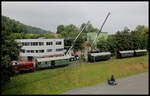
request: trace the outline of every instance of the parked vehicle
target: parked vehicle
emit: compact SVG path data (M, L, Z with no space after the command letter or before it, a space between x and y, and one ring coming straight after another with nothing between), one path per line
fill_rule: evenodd
M135 54L133 55L138 56L142 56L147 54L147 50L145 49L143 50L135 50Z
M98 53L88 53L88 60L89 62L93 62L97 61L106 60L110 59L111 53L109 52L102 52Z
M42 68L54 68L58 66L62 66L67 65L70 63L70 58L71 60L72 56L60 56L62 57L44 58L38 58L34 61L36 62L30 61L23 61L17 62L19 61L13 61L11 62L15 70L19 71L26 70L30 70L35 71ZM95 53L88 53L88 61L90 62L94 62L99 61L106 60L110 59L111 55L111 53L109 52L103 52L97 53L93 52ZM133 57L136 56L142 56L147 54L147 50L143 49L145 50L136 50L122 51L118 51L117 54L117 58Z
M35 66L34 62L30 61L24 61L16 62L18 61L13 61L12 64L15 70L21 71L24 70L30 70L34 71Z
M48 58L37 58L35 62L36 62L36 69L45 68L51 68L49 67L53 68L57 66L68 65L69 63L70 56L60 56L62 57Z
M147 50L145 49L141 50L136 50L122 51L118 51L117 54L117 58L121 58L130 57L139 56L143 56L147 54Z
M133 57L135 53L134 54L134 50L130 50L126 51L118 51L117 54L117 58L122 58L129 57Z

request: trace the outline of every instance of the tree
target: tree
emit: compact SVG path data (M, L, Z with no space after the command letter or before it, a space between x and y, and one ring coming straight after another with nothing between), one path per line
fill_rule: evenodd
M93 32L98 32L99 30L99 29L92 27L94 26L90 23L89 23L85 31L84 32L84 33ZM82 23L80 27L81 30L86 24L87 23Z
M2 68L1 73L1 83L2 85L11 79L9 78L14 75L15 71L13 69L12 65L9 63L13 60L17 60L18 58L19 52L21 51L21 47L15 40L13 36L12 38L12 33L15 31L12 28L14 27L9 27L7 24L9 20L8 18L3 18L2 16L3 20L1 21L2 23L2 28L1 47L2 45L1 54L1 70Z
M65 28L64 25L59 25L57 28L57 32L55 33L59 34L64 31Z

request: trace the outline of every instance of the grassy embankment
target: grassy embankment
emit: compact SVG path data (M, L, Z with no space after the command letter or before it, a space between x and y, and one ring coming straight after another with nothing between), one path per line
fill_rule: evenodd
M23 74L11 78L11 82L9 83L5 86L3 86L1 90L2 94L59 94L66 91L74 88L78 88L95 85L99 83L107 82L105 81L112 75L110 74L114 74L115 78L122 78L124 77L133 75L144 72L148 72L148 56L143 56L141 57L137 57L121 59L111 59L107 61L100 62L88 64L82 64L78 66L66 67L62 68L52 69L43 70L31 73Z

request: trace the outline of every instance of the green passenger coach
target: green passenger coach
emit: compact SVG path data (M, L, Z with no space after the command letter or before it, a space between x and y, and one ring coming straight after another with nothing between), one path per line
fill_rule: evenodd
M110 59L111 53L109 52L102 52L100 53L88 53L88 61L91 62L99 61L106 60Z
M147 54L147 50L145 49L141 50L135 50L135 56L143 56Z
M37 63L35 63L36 65L36 69L44 68L48 68L52 67L53 68L57 66L68 65L69 63L70 56L63 56L59 57L47 58L37 58L35 62Z

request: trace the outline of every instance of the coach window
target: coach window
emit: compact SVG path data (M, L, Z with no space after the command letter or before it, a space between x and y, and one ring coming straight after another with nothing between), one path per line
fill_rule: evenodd
M48 64L46 60L45 64Z
M39 66L41 63L42 62L38 62Z

